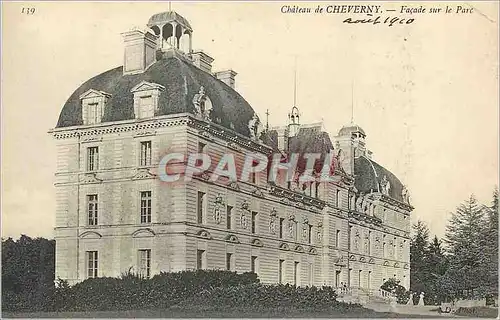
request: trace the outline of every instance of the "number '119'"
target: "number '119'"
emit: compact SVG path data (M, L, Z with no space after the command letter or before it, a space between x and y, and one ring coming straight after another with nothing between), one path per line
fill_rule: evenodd
M35 13L35 8L27 8L23 7L21 13L31 15Z

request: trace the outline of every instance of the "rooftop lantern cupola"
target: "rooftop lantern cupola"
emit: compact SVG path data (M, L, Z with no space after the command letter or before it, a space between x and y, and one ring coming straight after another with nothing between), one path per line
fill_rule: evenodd
M294 106L291 111L288 115L289 121L288 128L289 126L289 137L291 137L296 136L298 132L300 127L300 123L299 118L300 117L298 107Z
M172 48L180 50L186 53L190 53L192 50L192 35L193 31L191 26L186 19L174 11L166 11L168 12L157 13L150 18L147 25L158 37L158 48L162 50L167 50Z

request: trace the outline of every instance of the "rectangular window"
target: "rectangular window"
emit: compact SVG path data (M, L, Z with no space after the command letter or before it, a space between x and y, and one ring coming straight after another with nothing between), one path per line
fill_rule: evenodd
M371 271L368 271L367 284L367 288L370 289L371 289Z
M340 205L340 190L336 190L335 205L338 209Z
M299 285L298 280L299 282L299 262L295 261L294 264L294 285L297 286Z
M141 142L140 159L140 166L150 166L151 164L151 145L152 145L151 141L143 141L145 142Z
M397 239L398 238L394 237L393 248L393 258L396 259L397 257Z
M226 227L227 229L231 229L232 227L232 211L233 207L228 205L226 209Z
M339 287L340 285L340 280L341 272L340 270L336 270L335 273L335 287Z
M279 264L278 277L279 283L281 284L283 283L284 275L284 264L285 260L279 260Z
M98 147L88 147L87 150L87 171L95 171L99 169L99 156Z
M206 195L204 192L198 191L197 206L197 222L200 224L202 224L204 220L205 212L205 201Z
M205 151L206 144L201 142L198 142L198 153L204 153Z
M145 118L154 117L154 108L153 99L151 95L149 96L143 96L139 98L139 109L140 117L138 118Z
M226 253L226 270L232 270L232 253Z
M98 252L96 251L87 251L87 278L94 278L98 277Z
M256 256L251 256L251 272L256 273L258 273L257 267L257 263L258 257Z
M368 240L367 238L368 243L367 245L368 251L368 255L371 255L371 239L372 235L370 234L373 232L369 231L368 234Z
M280 218L279 221L279 238L283 238L284 228L284 220L285 220L284 218Z
M93 103L88 103L87 106L87 123L85 124L95 124L100 123L101 118L100 120L99 104L97 102Z
M257 231L256 232L257 224L257 219L258 213L254 211L252 213L251 227L251 231L252 233L256 233Z
M341 247L340 246L340 230L336 230L335 243L337 248Z
M139 268L139 273L141 277L146 278L150 278L151 274L151 250L149 249L140 249L142 250L138 250Z
M309 286L312 286L313 285L314 271L314 267L312 263L309 263L308 270L308 280Z
M350 287L351 287L351 284L353 280L352 279L353 275L352 274L352 269L349 269L348 278L348 282L347 286Z
M252 184L256 184L256 173L254 172L250 172L250 181Z
M353 227L351 226L349 226L349 233L348 238L349 242L348 246L349 244L349 249L350 251L353 246L352 243L353 238L352 240L353 234L352 235L353 231Z
M311 244L312 244L312 239L313 227L310 223L308 226L308 243Z
M141 193L140 191L141 203L141 213L140 211L141 217L141 223L151 223L152 219L151 220L152 212L152 202L151 191L142 191Z
M96 195L88 195L87 197L88 217L88 225L97 225L98 223L98 196Z
M358 277L358 287L362 287L362 270L359 270Z
M197 253L197 269L200 270L205 268L205 250L199 250L198 248Z

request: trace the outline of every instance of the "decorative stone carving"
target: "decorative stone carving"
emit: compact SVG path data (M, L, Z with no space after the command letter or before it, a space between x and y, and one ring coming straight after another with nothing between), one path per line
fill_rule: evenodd
M263 245L263 243L258 239L253 239L251 243L252 246L262 247Z
M277 210L274 208L273 208L270 213L270 216L272 216L276 217L277 215Z
M276 234L277 224L277 212L275 208L273 208L270 213L270 216L269 229L271 233L272 234Z
M228 235L225 240L229 242L236 243L240 243L239 239L234 235Z
M229 183L229 187L235 190L239 190L240 189L238 183L235 181L230 181Z
M291 220L289 220L288 227L289 235L292 239L294 236L294 231L295 221Z
M271 233L272 234L276 234L277 225L276 223L276 219L275 217L271 217L269 224L269 229Z
M150 136L156 135L156 131L154 130L143 130L139 131L134 135L135 137Z
M245 200L244 200L241 205L241 218L240 220L242 228L247 229L248 225L248 215L250 211L250 207L249 203Z
M358 195L355 203L356 211L361 212L363 212L363 192L360 192L359 195Z
M101 183L102 181L102 179L97 178L95 173L87 173L80 177L80 182L84 184L97 183Z
M370 242L368 236L365 236L364 243L364 251L367 255L369 251L369 249Z
M294 250L297 252L304 252L304 250L302 246L301 245L297 245Z
M145 168L138 168L136 173L132 178L132 180L147 179L155 178L155 175L150 172L149 169Z
M255 112L253 116L251 119L248 124L248 128L250 133L250 138L254 140L259 140L262 130L262 125L256 113Z
M389 195L389 192L391 187L390 183L385 175L384 176L381 182L380 183L381 192L385 195Z
M359 231L356 231L354 241L354 247L355 251L358 251L359 249L360 236Z
M221 211L224 204L222 196L219 193L215 199L214 206L214 210L213 214L214 220L217 224L220 224L221 222Z
M102 136L98 136L92 135L91 136L87 136L82 138L81 141L82 142L99 142L103 140Z
M404 203L409 204L410 204L410 197L408 189L407 190L406 186L403 186L402 191L402 198Z
M197 233L197 235L198 237L206 239L210 239L212 238L209 232L205 230L202 230Z
M264 196L263 192L258 188L257 188L251 193L254 195L258 197L259 197L263 198Z
M241 152L242 150L242 148L237 144L233 142L229 142L228 145L228 147L234 150Z
M192 101L195 108L194 110L195 116L204 120L209 121L210 119L211 104L209 99L205 92L205 90L203 86L201 86L199 92L195 94Z
M289 244L283 243L281 243L279 247L279 249L289 251L290 249L288 245Z
M204 180L208 181L210 178L210 176L205 172L203 172L200 177Z

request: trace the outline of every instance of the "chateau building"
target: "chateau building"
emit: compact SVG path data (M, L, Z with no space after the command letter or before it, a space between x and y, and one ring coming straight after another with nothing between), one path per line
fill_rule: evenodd
M232 70L213 71L211 65L214 60L208 53L192 50L193 29L187 20L173 11L152 15L145 30L136 29L123 33L125 51L123 66L109 70L86 81L71 95L63 107L56 127L50 131L57 145L56 199L56 277L75 283L90 277L117 277L130 270L149 278L157 273L194 269L226 269L240 272L255 271L263 283L287 283L299 285L325 285L376 290L387 279L395 277L408 289L409 285L409 239L411 207L407 190L396 176L374 161L365 143L366 134L359 126L352 124L342 127L334 138L324 131L320 124L301 125L298 109L293 106L285 126L272 128L264 126L254 110L234 88L236 72ZM223 177L213 182L208 173L195 175L191 181L164 182L159 177L159 162L165 154L178 153L187 155L199 152L207 153L215 164L227 153L234 154L238 178L247 153L258 153L267 157L275 153L335 153L334 180L302 183L280 181L270 184L266 170L251 175L249 181L231 180ZM186 165L187 161L179 161L178 166Z

